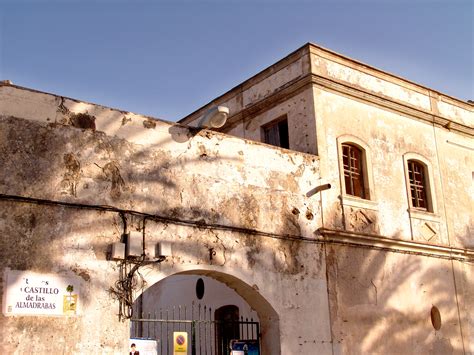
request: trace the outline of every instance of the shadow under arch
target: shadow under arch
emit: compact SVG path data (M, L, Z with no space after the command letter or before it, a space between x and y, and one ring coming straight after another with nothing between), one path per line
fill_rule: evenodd
M239 278L230 274L219 271L200 269L188 269L190 270L167 273L154 282L148 283L142 293L151 287L154 287L162 281L172 276L181 275L199 275L206 276L223 283L232 289L248 303L250 307L256 311L260 321L261 341L261 346L262 354L281 355L280 329L279 318L278 314L271 304L254 288L246 282ZM141 295L137 295L137 298Z

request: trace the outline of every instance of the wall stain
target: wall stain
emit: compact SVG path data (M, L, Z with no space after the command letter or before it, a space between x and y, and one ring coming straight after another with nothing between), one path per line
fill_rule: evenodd
M95 120L95 116L90 115L86 112L87 113L70 113L69 115L69 119L72 126L77 128L86 129L90 129L94 131L96 130Z
M155 121L151 119L148 119L143 121L143 126L148 129L152 129L156 128L156 123Z
M377 219L377 215L372 211L365 209L356 209L351 207L349 211L347 219L349 230L359 232L378 233L377 222L376 224Z
M79 182L81 175L81 165L79 161L73 153L68 153L63 155L63 160L65 168L66 169L63 175L63 178L61 182L62 193L68 195L72 196L77 197L77 186Z
M115 162L108 162L102 169L105 176L107 180L111 182L110 191L110 195L114 200L120 197L125 186L125 183L121 175L119 168Z
M72 268L72 271L79 276L84 280L86 281L90 281L91 278L89 274L86 270L78 268Z
M126 116L125 115L122 119L121 124L123 126L127 124L129 122L131 122L131 118Z

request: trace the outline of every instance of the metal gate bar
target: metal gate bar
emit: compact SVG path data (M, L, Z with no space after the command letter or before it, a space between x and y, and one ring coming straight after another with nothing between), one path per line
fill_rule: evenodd
M158 352L160 355L173 354L173 331L184 331L188 333L189 337L188 341L191 348L191 355L230 355L228 344L233 339L226 337L225 329L237 329L237 332L231 332L231 334L236 335L242 340L249 340L258 342L260 345L260 330L259 323L251 319L241 317L239 321L221 321L212 319L212 309L205 306L198 305L196 312L193 306L190 315L187 308L179 306L177 312L175 306L170 313L169 310L160 310L158 315L149 313L139 318L131 319L131 338L152 340L156 340L158 344Z

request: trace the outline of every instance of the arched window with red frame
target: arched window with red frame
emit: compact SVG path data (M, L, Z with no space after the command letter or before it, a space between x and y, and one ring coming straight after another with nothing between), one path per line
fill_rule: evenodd
M409 179L410 191L411 203L412 207L424 210L428 210L427 190L426 175L426 171L425 166L421 163L415 160L407 160L408 170L408 175Z
M342 144L342 155L344 175L345 193L349 195L356 196L362 198L367 198L364 183L364 170L363 163L364 155L362 150L354 145L345 143L346 144Z

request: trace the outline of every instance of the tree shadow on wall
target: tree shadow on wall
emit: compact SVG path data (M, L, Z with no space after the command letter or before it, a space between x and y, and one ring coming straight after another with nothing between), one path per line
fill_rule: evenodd
M217 156L213 150L194 146L195 142L183 139L181 156L161 149L159 145L145 148L102 133L65 126L45 127L29 121L7 118L3 122L8 125L7 144L1 144L0 165L11 174L1 183L2 193L16 194L70 202L91 203L147 212L197 223L179 238L165 222L156 222L159 236L172 239L183 252L181 259L171 260L178 264L190 259L209 264L209 249L217 246L224 257L233 251L230 245L238 239L247 252L245 256L250 267L258 263L296 278L308 276L306 264L311 257L297 240L280 240L269 242L261 236L240 234L224 241L203 227L207 223L215 223L257 229L261 226L274 226L273 233L284 235L302 235L301 219L291 212L292 202L300 202L301 191L275 192L263 187L243 192L242 183L235 183L219 172L219 163L226 160L225 173L243 177L238 158ZM451 261L420 256L326 244L325 252L334 348L346 353L386 353L462 352L452 276ZM1 267L48 272L69 269L91 285L84 297L86 307L93 304L110 311L112 304L95 304L92 289L107 291L116 280L107 276L118 274L117 265L106 260L111 243L120 240L124 229L120 216L116 213L2 202L0 225L4 234L0 251ZM473 279L460 277L458 297L465 313L474 303L472 299ZM437 332L431 324L430 311L433 305L440 309L443 325ZM143 218L129 216L128 230L142 230ZM282 203L269 203L261 210L263 198L276 200ZM30 324L17 325L39 332L38 327ZM333 225L339 225L341 216L333 215ZM190 165L199 165L199 170L190 174ZM203 248L193 248L198 238ZM315 262L321 262L325 255L318 255ZM14 253L8 250L13 245L18 246Z
M460 354L466 351L465 346L470 343L465 333L463 345L462 339L459 312L464 325L464 334L467 328L469 313L469 304L472 308L472 290L474 285L472 280L459 280L464 274L457 272L456 288L453 279L453 263L456 271L462 264L458 261L454 261L425 256L339 245L326 245L326 258L330 307L334 348L342 353L359 354L365 353L378 354L419 354L423 353L442 354ZM432 316L434 306L441 314L441 327L436 330ZM458 300L460 307L458 311Z
M34 122L10 117L1 119L7 133L7 140L0 143L0 164L9 173L0 184L0 193L75 203L111 206L126 210L133 210L190 222L189 232L182 236L164 233L159 236L171 238L179 250L186 250L173 263L194 260L209 264L209 250L213 248L227 250L217 234L205 228L207 223L218 223L247 228L257 228L262 220L257 198L250 191L244 192L240 182L233 183L225 177L225 173L242 176L241 158L230 156L220 156L213 150L208 150L203 146L186 146L181 155L176 156L158 146L144 147L98 132L60 125L43 126ZM125 229L119 213L53 205L36 205L23 202L3 201L0 211L2 219L1 230L8 238L2 238L0 253L0 266L14 269L64 274L72 272L82 279L84 288L81 300L85 308L90 307L101 311L87 315L87 319L97 318L102 313L109 320L116 315L113 299L96 298L95 294L111 288L117 280L118 270L117 264L107 260L111 244L120 240ZM31 322L21 324L21 330L49 338L48 327L43 326L41 330ZM143 217L126 214L128 230L143 230ZM254 190L257 196L270 195L264 186ZM242 243L249 247L255 244L255 236L250 236ZM278 219L280 206L270 211L271 218ZM167 222L156 222L162 230L172 230ZM223 160L227 162L224 175L218 171ZM193 248L199 238L203 247L199 249ZM54 322L59 327L67 321L60 319ZM68 321L78 327L81 322L76 319ZM12 245L19 246L12 253L8 247ZM80 342L78 330L73 342ZM190 174L192 165L200 165ZM10 324L20 324L15 320L9 320ZM98 339L101 344L111 341ZM98 337L106 336L105 329ZM13 338L10 350L15 349ZM191 231L200 231L201 237ZM199 175L200 181L193 179ZM112 342L122 342L122 338Z

